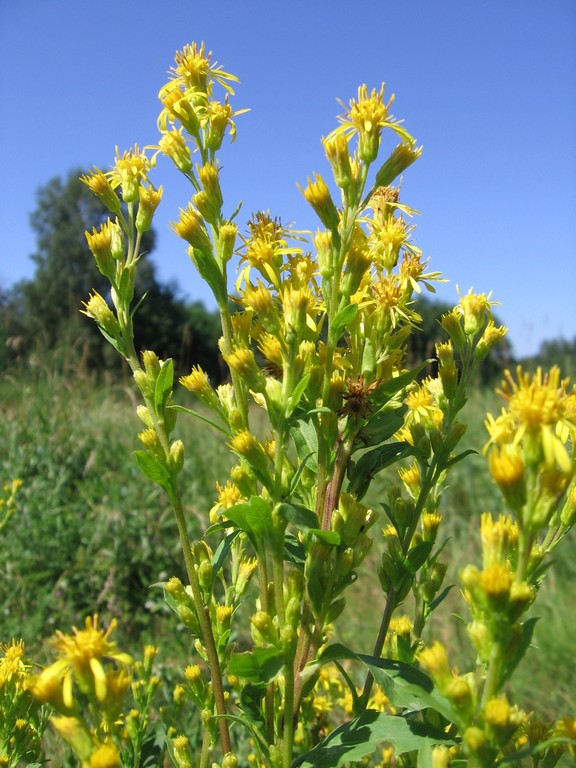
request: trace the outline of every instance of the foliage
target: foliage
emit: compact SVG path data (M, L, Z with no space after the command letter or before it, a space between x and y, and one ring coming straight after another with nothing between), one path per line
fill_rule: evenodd
M271 768L320 765L333 768L372 759L380 765L487 768L527 758L534 765L556 765L563 749L575 753L576 719L568 716L550 725L528 715L511 701L507 686L530 645L536 620L528 614L556 548L576 520L573 443L576 426L576 393L555 367L548 373L507 372L501 391L506 406L488 421L488 468L501 494L500 508L480 518L481 564L466 563L460 576L469 616L465 623L477 660L462 674L451 666L444 643L424 641L424 631L449 594L440 508L448 477L472 453L460 444L467 428L461 417L476 369L507 332L493 321L491 296L469 292L439 320L447 339L436 343L434 375L422 377L429 360L408 361L407 342L419 329L413 299L439 279L412 240L411 211L392 184L421 154L413 138L391 114L384 90L361 88L323 144L341 197L337 205L325 180L318 174L301 190L322 223L308 252L302 233L292 232L268 214L255 214L242 241L236 289L240 311L231 315L227 269L239 239L234 215L225 215L216 156L226 133L235 136L235 115L228 100L236 78L210 62L203 46L191 45L178 52L169 82L161 90L159 153L169 156L193 186L192 200L172 227L188 244L188 255L214 295L222 325L220 347L231 381L216 388L199 365L179 381L202 405L191 408L176 401L174 362L148 350L139 355L134 344L134 301L141 246L163 192L152 185L150 159L137 146L117 157L111 172L94 171L81 179L112 214L86 237L99 270L110 281L109 301L97 290L86 300L85 311L131 369L141 400L135 411L143 425L136 459L141 471L164 492L175 515L186 576L173 575L162 583L165 600L195 647L197 663L185 667L174 697L198 709L202 725L198 743L190 732L168 731L164 744L177 768L234 767L244 761ZM114 689L128 689L127 660L92 618L83 632L56 636L57 660L41 673L33 691L57 713L52 719L83 766L135 765L134 752L124 753L131 715L108 711ZM185 507L188 448L177 429L185 417L194 417L223 436L234 463L198 539L193 540ZM330 641L334 627L346 620L347 596L365 566L375 537L381 542L377 573L382 612L371 654ZM368 503L377 476L394 468L396 479L378 505ZM324 707L318 690L338 690L326 669L337 670L345 694ZM400 140L384 164L376 163L383 138ZM397 613L410 599L412 620Z
M37 237L37 251L32 257L36 272L31 280L22 282L0 296L2 356L0 363L4 367L33 353L41 357L57 348L75 350L81 364L91 369L111 367L109 348L93 326L86 323L81 314L81 298L94 288L105 295L109 292L108 280L98 269L95 261L90 259L84 231L94 231L107 219L108 210L80 180L80 170L73 170L65 178L55 177L38 190L36 208L31 217L32 227ZM141 350L154 345L163 356L176 358L183 371L196 362L203 364L218 380L219 368L217 346L218 332L216 326L218 316L205 310L201 304L188 305L179 297L176 286L159 283L149 256L154 248L155 233L150 228L143 237L134 299L136 304L145 296L146 300L141 307L134 341Z

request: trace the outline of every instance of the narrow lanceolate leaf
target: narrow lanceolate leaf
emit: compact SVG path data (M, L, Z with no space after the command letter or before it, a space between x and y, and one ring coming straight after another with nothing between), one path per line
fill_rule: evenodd
M219 267L212 253L206 253L196 248L191 247L188 251L189 255L200 275L209 286L212 291L217 303L221 307L227 305L228 298L225 280Z
M348 325L354 321L358 312L358 304L349 304L337 312L333 320L331 328L332 337L336 339L340 337Z
M286 410L286 417L289 418L293 413L298 405L307 386L310 380L310 372L301 378L288 399Z
M161 415L168 401L173 389L174 374L173 359L168 359L162 363L155 385L154 396L154 406L157 413Z
M386 743L392 745L397 756L408 752L420 750L424 743L451 745L455 742L442 732L434 729L419 721L409 720L368 709L357 718L337 728L325 739L312 750L292 763L292 768L339 768L350 762L359 761L375 752L379 745Z

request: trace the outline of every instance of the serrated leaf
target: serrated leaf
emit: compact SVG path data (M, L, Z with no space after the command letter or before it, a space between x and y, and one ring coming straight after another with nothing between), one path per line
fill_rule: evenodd
M148 452L141 450L135 452L136 459L140 469L150 480L159 485L166 491L171 492L172 488L172 483L170 474L166 466L160 462Z
M275 648L255 648L251 651L237 654L232 653L228 667L228 672L255 683L265 685L272 681L279 673L284 663L284 652Z
M452 745L454 741L441 732L431 728L422 722L406 719L373 710L366 710L357 718L336 728L330 735L308 753L292 762L292 768L339 768L349 762L359 761L372 754L381 743L390 743L394 748L395 754L399 755L420 749L423 743Z
M154 393L154 406L157 413L161 415L165 406L167 403L173 388L174 374L174 368L172 359L170 358L162 363L159 373L156 379Z

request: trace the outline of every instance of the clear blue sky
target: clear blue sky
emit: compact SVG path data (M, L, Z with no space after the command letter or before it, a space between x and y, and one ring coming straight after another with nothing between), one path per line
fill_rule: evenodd
M243 199L243 222L253 210L264 209L305 229L317 225L296 187L315 171L329 174L319 139L334 127L340 98L347 102L362 82L377 88L383 80L397 96L393 111L424 146L423 158L404 175L403 199L421 211L415 241L451 282L438 292L441 299L457 300L456 287L493 293L517 354L534 354L543 338L576 338L576 0L365 0L247 1L115 0L0 0L1 195L0 208L0 287L33 275L34 237L29 224L37 187L75 167L110 166L115 148L156 143L157 94L176 51L188 42L204 40L218 61L241 78L233 105L252 109L237 120L238 140L223 153L223 184L229 212ZM161 281L176 280L187 297L207 299L179 240L167 228L190 193L166 159L155 179L166 188L156 224L158 239L154 257Z

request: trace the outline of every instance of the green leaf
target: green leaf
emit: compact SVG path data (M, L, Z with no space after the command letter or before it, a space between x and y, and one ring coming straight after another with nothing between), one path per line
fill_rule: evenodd
M305 538L306 541L314 539L332 546L338 546L341 541L339 534L335 531L331 531L315 528L307 531Z
M291 416L298 405L305 390L309 383L311 374L307 372L300 380L289 397L286 409L286 417L288 418Z
M292 768L339 768L349 762L359 761L372 754L381 743L388 743L393 745L396 755L419 750L423 743L452 745L454 741L441 732L434 729L421 722L390 715L372 710L367 710L358 717L338 727L325 739L308 753L292 762Z
M306 464L312 472L317 472L318 467L316 458L318 451L318 441L315 427L309 422L299 420L296 427L292 431L292 435L298 457L302 463Z
M419 365L414 368L388 380L376 388L372 396L373 402L382 405L387 402L395 395L414 381L418 376L433 361L429 359L424 361Z
M229 534L222 540L214 553L212 560L212 564L215 575L219 572L229 553L233 542L240 532L237 530Z
M378 445L386 441L403 426L406 406L398 409L381 411L369 419L367 423L362 429L359 435L359 439L355 445L355 449L365 447L368 445Z
M346 329L347 326L354 321L358 313L358 304L349 304L337 312L332 322L331 329L332 338L338 339Z
M277 509L279 515L284 519L302 529L317 529L318 523L318 519L315 513L302 505L292 504L285 502L279 505Z
M167 467L146 451L139 450L135 452L136 459L140 469L148 478L168 492L172 492L172 482L170 474Z
M206 253L196 248L190 247L188 252L196 268L201 276L211 289L219 307L226 306L228 302L228 298L225 280L219 267L212 253Z
M284 663L284 652L275 648L263 648L257 647L253 651L236 654L232 653L228 667L228 672L232 674L258 684L266 685L276 677L282 668Z
M304 544L293 534L289 532L285 533L284 548L284 555L286 562L290 563L301 571L304 570L306 555Z
M410 549L406 557L406 561L409 572L414 576L426 561L433 547L433 541L420 541L417 545Z
M411 454L414 450L412 446L404 442L393 442L373 449L364 454L355 462L350 462L347 473L350 483L348 491L356 494L357 498L361 499L367 491L371 482L377 473L398 460Z
M158 376L155 383L154 396L154 406L157 414L162 415L173 389L174 373L173 360L170 358L162 363Z
M452 584L444 588L443 591L429 604L430 611L434 610L442 603L449 593L456 585Z
M382 688L393 706L400 707L413 711L431 708L438 712L452 722L457 722L457 717L450 703L435 687L430 677L412 665L395 660L381 658L363 654L357 654L339 643L328 646L318 659L319 663L323 664L342 659L356 659L369 668L375 680Z
M522 626L522 636L518 648L514 657L507 665L504 670L502 681L502 683L509 679L515 669L524 656L531 643L534 630L537 623L540 620L538 616L527 620Z
M252 496L248 501L234 506L226 511L226 517L239 528L250 536L254 542L263 542L272 529L272 509L270 504L265 500L257 496Z
M468 456L473 454L478 455L478 451L473 449L467 449L461 453L449 459L446 465L448 467L454 466L457 463L461 461Z

